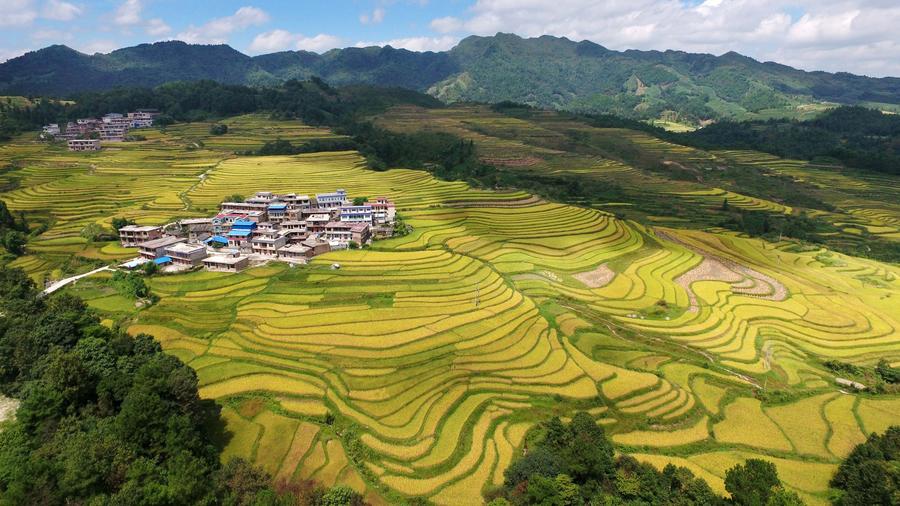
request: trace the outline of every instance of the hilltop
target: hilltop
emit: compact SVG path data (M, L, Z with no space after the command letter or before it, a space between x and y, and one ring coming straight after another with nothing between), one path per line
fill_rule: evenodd
M154 86L174 81L209 79L228 84L271 85L291 79L318 76L332 84L368 84L403 87L427 93L446 102L491 102L514 101L535 106L590 113L611 113L637 119L665 119L694 124L715 119L765 119L771 117L809 117L829 103L858 104L890 109L900 107L900 78L871 78L844 73L808 72L771 62L760 62L733 52L718 56L677 51L614 51L589 41L577 42L557 37L522 38L512 34L499 34L489 37L470 36L446 52L416 52L389 46L335 49L322 54L305 51L289 51L251 57L225 45L195 45L172 41L123 48L107 54L87 55L58 44L0 63L0 94L71 96L123 86Z

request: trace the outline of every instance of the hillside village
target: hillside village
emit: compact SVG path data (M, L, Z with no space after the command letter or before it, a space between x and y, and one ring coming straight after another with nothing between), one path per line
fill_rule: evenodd
M140 109L126 114L116 113L109 113L100 118L80 118L73 122L68 122L63 130L57 122L42 126L41 138L45 140L66 140L69 151L96 151L101 149L103 142L121 142L125 140L129 130L152 127L155 118L159 117L159 112L154 109Z
M361 247L370 243L373 238L390 237L393 233L396 214L394 203L383 196L370 201L364 198L351 200L345 190L339 189L334 192L314 195L280 194L263 191L241 201L225 201L220 206L220 212L212 218L189 218L162 226L124 225L118 231L122 247L139 249L139 257L124 263L122 267L133 269L150 262L167 271L179 271L201 266L214 271L237 272L255 264L276 260L292 263L305 263L313 257L332 250Z

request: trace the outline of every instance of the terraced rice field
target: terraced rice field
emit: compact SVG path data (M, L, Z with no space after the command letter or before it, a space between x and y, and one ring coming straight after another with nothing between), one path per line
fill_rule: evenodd
M818 165L806 161L781 159L769 154L751 151L719 151L715 153L718 158L752 166L764 167L778 174L789 176L796 180L816 187L824 200L836 206L835 212L820 212L812 213L832 223L842 232L842 239L849 243L861 241L863 235L894 241L900 241L900 206L897 199L900 185L895 178L885 175Z
M95 250L77 241L80 226L119 215L139 217L144 224L212 210L226 195L264 190L314 193L344 186L352 195L390 196L414 232L361 250L328 253L306 266L267 265L236 274L201 272L152 278L152 289L162 300L152 307L129 313L106 292L85 285L70 287L111 318L121 319L133 333L148 332L198 371L202 395L222 402L231 437L223 457L246 456L280 478L307 478L351 485L375 504L420 496L441 504L478 504L483 490L502 482L502 470L523 448L526 431L547 418L587 411L603 423L621 449L659 466L671 461L689 467L721 491L726 468L754 456L774 461L786 483L812 504L826 503L828 478L841 458L869 432L900 422L897 397L841 392L821 361L832 358L869 366L881 358L900 363L900 281L897 266L835 254L823 263L820 251L794 253L787 243L771 244L729 233L637 224L595 209L547 202L520 192L482 191L410 170L367 171L357 153L324 153L287 157L233 157L224 149L192 148L185 139L204 130L161 133L151 140L83 157L22 143L2 148L20 162L20 188L3 195L15 209L36 209L42 199L61 205L48 232L34 243L35 253L16 261L36 272L53 267L54 255ZM478 121L483 132L524 129L517 121ZM764 401L766 390L788 390L793 394L783 403ZM683 198L720 200L719 189ZM609 173L630 168L610 161L599 162ZM131 194L120 195L113 188L138 184ZM747 206L768 206L776 203L747 200ZM127 254L105 246L108 256ZM550 129L532 135L553 137ZM95 186L102 199L88 196Z
M672 229L651 229L593 210L527 199L522 195L476 192L460 184L437 181L415 171L368 172L358 166L357 155L346 153L295 157L242 158L222 163L187 196L197 205L210 204L241 187L243 176L251 171L261 187L304 192L320 191L342 176L351 194L386 194L396 199L413 234L377 243L370 251L328 253L304 268L269 267L236 275L201 273L155 280L153 289L164 301L139 315L132 330L160 334L167 349L198 367L205 395L228 399L264 398L269 411L320 425L320 435L361 451L346 462L372 497L423 496L447 504L479 502L480 486L497 480L496 462L509 458L509 427L528 427L547 416L591 409L625 448L671 457L705 459L701 465L720 480L725 472L708 453L710 448L777 459L780 466L821 466L829 469L863 433L852 414L886 413L869 407L869 398L838 393L832 378L816 361L824 356L869 365L884 355L900 361L897 314L890 301L898 292L896 268L847 257L844 268L823 266L812 253L798 254L731 235ZM823 394L772 407L752 398L764 383ZM276 471L281 474L323 473L328 447L311 444L305 456ZM825 500L825 488L798 482L795 488L815 504ZM605 284L591 288L582 275L602 267ZM878 290L857 278L865 273L892 280ZM663 300L669 308L664 318L645 311ZM747 431L747 415L771 421ZM797 420L810 419L817 432L798 431ZM321 426L325 409L336 417L335 426ZM848 308L840 318L827 309L836 304ZM260 425L256 415L239 423Z

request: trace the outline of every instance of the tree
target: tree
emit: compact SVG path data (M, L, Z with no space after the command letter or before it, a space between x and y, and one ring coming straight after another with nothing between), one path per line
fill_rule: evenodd
M143 272L146 276L151 276L159 271L159 265L152 261L150 261L143 264L141 268Z
M110 279L111 284L116 288L119 293L127 297L140 298L145 298L151 295L149 287L141 276L133 272L125 273L121 271L116 271Z
M876 367L876 374L886 383L893 384L900 383L900 369L892 367L888 361L882 358L879 361Z
M340 485L332 488L325 492L318 503L319 506L361 506L364 502L361 495L349 487Z
M725 488L731 494L733 503L743 506L765 506L772 495L775 488L781 485L775 466L770 462L759 459L749 459L743 464L738 464L726 471Z
M267 473L241 458L231 458L214 476L217 499L222 505L249 506L255 504L259 496L268 489L271 478Z
M557 418L550 419L541 426L543 437L534 444L523 457L514 460L505 472L504 487L497 493L513 504L544 504L548 505L593 504L660 504L674 506L715 506L726 503L724 498L717 496L705 481L694 476L688 469L668 466L661 472L649 464L639 462L628 454L615 457L612 444L603 430L588 413L577 413L568 425Z
M114 217L111 222L113 229L117 231L123 227L126 226L135 224L135 222L126 218L118 217Z
M172 124L176 122L173 117L167 114L161 114L155 118L153 122L155 126L164 127Z
M522 482L527 481L534 476L552 477L563 472L564 468L563 458L544 446L540 446L528 452L523 458L515 460L504 472L505 482L510 487Z
M0 268L0 391L21 399L15 418L6 423L0 433L0 504L157 504L296 505L289 491L276 491L267 474L243 461L222 466L218 460L224 423L215 402L199 399L197 374L174 356L166 355L150 335L133 335L104 327L83 301L64 293L43 297L23 270ZM355 504L362 503L336 501L331 504Z
M98 241L104 239L108 235L106 230L98 223L91 223L82 228L80 233L81 237L91 242Z
M766 506L804 506L804 503L797 492L787 490L782 487L776 487L766 503Z
M571 442L567 457L569 471L573 478L585 481L591 478L598 479L610 479L615 473L614 448L606 436L604 429L587 413L581 412L576 414L569 426L570 438Z
M368 197L363 196L359 196L354 198L353 203L354 206L359 206L363 205L368 202Z
M9 253L15 256L20 256L25 254L25 247L27 242L27 238L23 233L16 230L7 230L2 237L2 245Z
M210 134L218 136L226 134L228 131L228 126L225 124L213 124L209 130Z
M836 500L836 504L845 506L858 505L887 505L900 503L900 426L890 426L883 435L871 434L864 443L856 446L840 466L831 481L831 486L841 491L840 497Z
M557 479L536 475L528 481L525 496L526 504L538 506L565 506L559 489Z

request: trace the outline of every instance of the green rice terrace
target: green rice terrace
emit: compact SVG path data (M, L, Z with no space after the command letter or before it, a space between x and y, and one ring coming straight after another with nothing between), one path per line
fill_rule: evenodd
M900 242L898 179L740 151L708 152L665 142L640 131L594 127L559 114L536 112L520 117L468 105L434 109L397 107L374 119L394 131L430 130L449 132L474 141L480 157L505 171L539 177L558 175L615 187L621 200L549 200L522 191L480 189L410 169L369 170L358 152L342 151L285 156L235 156L273 139L304 140L336 137L331 131L254 115L231 118L227 135L209 135L210 123L175 124L164 129L147 129L142 141L120 143L88 155L37 142L31 134L0 145L0 199L45 230L29 239L27 253L11 262L41 282L135 256L135 250L82 238L84 226L120 217L154 225L212 213L227 196L258 191L317 193L343 187L352 195L389 197L412 232L361 249L326 253L302 267L273 263L234 274L203 271L149 278L157 303L142 308L110 286L108 271L69 286L113 324L150 334L199 373L202 396L220 401L231 437L222 457L245 456L277 477L349 485L377 505L419 496L440 504L479 504L484 490L503 483L503 471L525 447L529 430L548 418L586 411L604 425L618 449L661 468L668 463L686 466L722 494L725 470L753 456L774 462L784 483L810 504L827 504L830 479L842 458L869 434L900 423L900 396L841 386L829 362L871 369L882 359L900 367L900 266L844 254L825 246L756 238L718 225L714 219L722 206L786 215L804 212L829 224L833 245L853 247L863 238ZM779 182L771 188L745 188L733 169L750 167ZM642 167L647 159L664 161L671 173ZM808 199L802 203L779 197L799 191ZM805 202L826 202L827 212Z

